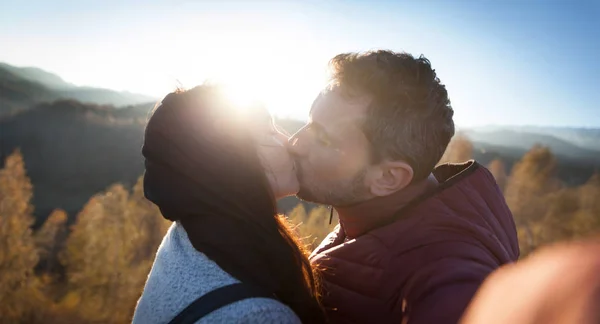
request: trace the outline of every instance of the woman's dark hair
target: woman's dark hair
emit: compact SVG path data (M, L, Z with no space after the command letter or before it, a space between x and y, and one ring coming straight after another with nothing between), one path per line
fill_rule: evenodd
M257 144L250 130L256 127L266 127L270 117L264 107L254 106L242 111L237 109L226 98L220 86L202 85L186 91L176 91L166 96L150 117L146 129L143 150L146 169L144 180L145 196L157 205L166 219L180 222L186 231L193 246L214 261L224 270L242 282L253 284L274 294L282 302L294 310L303 322L324 322L324 314L320 305L317 279L307 258L307 252L289 228L284 217L277 214L276 203L257 151Z

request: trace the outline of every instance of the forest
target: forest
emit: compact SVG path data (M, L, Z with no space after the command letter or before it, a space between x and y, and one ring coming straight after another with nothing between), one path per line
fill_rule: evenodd
M141 293L156 251L170 223L161 216L159 210L143 196L141 176L132 188L116 183L90 198L72 222L68 222L67 212L57 208L35 230L32 200L33 186L27 172L21 151L17 150L7 157L0 172L0 271L4 274L1 278L0 309L4 323L129 323L136 303ZM557 160L549 148L534 145L508 172L502 160L493 160L487 165L505 196L517 225L522 257L543 245L558 241L576 239L590 235L600 230L600 175L595 173L583 184L576 186L565 185L557 176ZM310 248L314 248L336 224L329 224L329 211L328 207L299 204L286 213L298 234ZM466 161L473 155L473 145L466 136L458 135L452 141L440 163Z

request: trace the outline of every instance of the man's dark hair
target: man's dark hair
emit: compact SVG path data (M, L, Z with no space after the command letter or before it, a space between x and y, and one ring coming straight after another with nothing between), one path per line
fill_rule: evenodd
M418 59L407 53L397 53L385 50L380 50L363 53L346 53L335 56L329 63L332 71L330 87L341 90L346 96L365 96L370 99L367 115L362 130L372 145L372 159L375 164L384 159L403 160L413 168L414 175L413 181L418 181L426 178L441 158L454 134L453 110L446 89L437 76L428 59L421 55Z

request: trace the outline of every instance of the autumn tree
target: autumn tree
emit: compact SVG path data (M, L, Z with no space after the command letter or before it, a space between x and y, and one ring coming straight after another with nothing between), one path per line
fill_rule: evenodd
M534 146L531 150L524 155L521 160L514 165L510 176L506 185L505 192L506 201L512 212L519 231L520 244L523 254L525 254L532 250L537 244L533 226L544 218L548 210L549 194L556 192L561 188L561 184L556 176L557 164L555 157L548 148L540 146Z
M78 216L67 243L62 259L67 271L69 293L63 301L63 305L77 310L82 317L99 321L103 323L124 323L130 321L137 300L140 296L157 248L167 228L168 224L162 217L156 207L144 199L141 179L131 194L121 185L114 185L105 192L94 197L88 202Z
M579 195L581 199L581 208L594 214L597 214L600 219L600 173L595 173L584 185L579 188Z
M576 189L579 202L579 209L572 218L570 225L574 238L585 237L600 231L600 173L595 173L585 184Z
M556 192L550 193L547 205L547 211L542 221L537 224L538 244L545 244L561 240L570 240L583 238L597 233L600 229L600 203L598 197L600 197L600 175L594 175L588 182L579 187L568 187L562 188Z
M306 209L303 204L299 204L287 214L289 221L296 226L296 232L304 241L312 249L316 248L321 242L333 229L337 224L337 218L334 218L329 225L331 210L324 206L320 206L313 208L307 213Z
M574 217L578 212L580 208L580 201L577 188L570 188L566 187L560 189L555 192L549 193L545 203L546 211L542 218L535 223L533 230L537 246L562 240L566 240L574 238L577 230L574 226L576 222Z
M508 175L507 177L506 169L504 164L501 160L497 159L493 159L490 163L487 168L492 174L501 191L504 192L506 186Z
M140 257L143 258L153 257L165 234L172 223L164 218L161 214L157 206L145 198L143 187L143 177L140 177L133 188L130 198L130 202L132 209L137 211L138 218L147 234L145 237L146 241L144 245L148 248L144 251L140 251Z
M458 163L467 161L473 158L473 144L467 136L463 134L456 134L451 140L444 154L438 164L449 163Z
M58 253L62 250L63 244L66 238L67 231L66 227L67 215L65 211L59 209L52 212L48 217L40 229L38 229L34 236L36 245L38 249L40 260L37 269L45 275L52 276L56 275L60 269L60 265L58 261Z
M40 307L42 298L39 289L39 282L34 274L34 269L38 261L38 254L30 227L35 220L32 214L33 208L30 202L32 195L32 185L26 174L23 157L20 152L16 151L6 159L4 168L0 170L0 303L0 312L2 319L2 323L21 323L34 321L36 307Z

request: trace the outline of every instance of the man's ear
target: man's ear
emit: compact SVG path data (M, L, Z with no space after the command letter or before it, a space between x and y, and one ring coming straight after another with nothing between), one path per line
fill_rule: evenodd
M371 179L370 189L372 194L376 196L386 196L405 188L411 183L414 174L413 169L408 163L401 161L384 161L378 166L378 170L375 177Z

